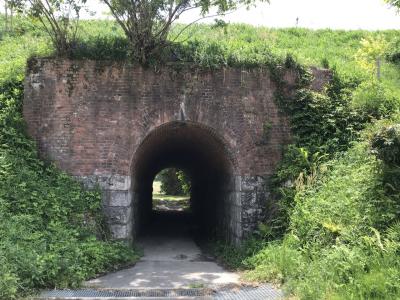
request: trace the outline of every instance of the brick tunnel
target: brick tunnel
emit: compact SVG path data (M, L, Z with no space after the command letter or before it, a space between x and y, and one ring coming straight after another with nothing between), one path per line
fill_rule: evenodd
M157 172L167 167L177 167L185 170L192 178L191 205L199 226L211 232L217 232L230 241L238 243L256 229L259 222L265 219L274 205L267 185L281 159L284 147L292 140L287 116L279 109L275 99L277 87L267 69L253 69L225 68L218 70L164 67L158 70L131 65L123 62L81 61L62 59L38 59L30 62L25 82L25 93L23 111L28 133L37 142L40 156L45 160L54 162L59 168L83 182L88 189L99 185L102 193L104 211L113 239L132 240L145 227L150 215L152 182ZM285 94L290 94L296 86L296 74L288 70L283 76ZM312 88L321 90L329 78L329 73L313 70L315 78Z
M235 182L235 161L225 142L212 129L198 123L185 121L177 121L164 124L151 131L137 149L132 166L132 183L134 232L138 235L148 227L152 217L152 183L157 173L166 168L174 167L185 171L191 179L192 189L191 187L190 204L193 221L202 234L216 234L227 237L235 237L241 234L237 231L240 223L240 209L237 205Z

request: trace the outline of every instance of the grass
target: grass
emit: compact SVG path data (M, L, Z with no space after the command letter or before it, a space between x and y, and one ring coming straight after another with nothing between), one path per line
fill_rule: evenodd
M153 194L153 200L174 201L172 202L186 202L191 198L188 196L177 196L171 195L157 194Z
M153 199L168 201L188 201L190 197L185 195L184 196L166 195L161 191L161 182L159 181L154 181L153 184Z
M273 281L285 284L286 291L294 294L303 299L400 299L400 266L398 258L400 230L396 213L400 204L393 201L385 193L385 185L382 181L382 163L371 154L367 142L358 142L347 153L320 168L325 171L316 184L306 187L296 195L297 203L291 215L290 229L282 241L270 243L245 262L251 269L245 277L259 281Z
M346 31L325 29L321 30L314 30L299 28L275 29L263 27L255 27L243 24L230 24L225 27L219 27L201 24L191 26L178 37L176 37L184 25L178 24L173 27L169 39L178 43L173 49L175 59L188 60L200 65L209 67L233 65L246 67L264 63L274 56L284 57L288 54L294 55L299 62L306 65L322 67L328 64L330 68L335 68L342 77L355 77L365 81L374 75L364 70L354 58L361 45L362 38L383 36L389 43L395 41L400 35L398 30L371 31L355 30ZM106 20L87 20L81 22L81 28L79 32L79 43L76 50L76 57L82 58L120 60L127 59L127 43L123 32L115 22ZM15 69L23 74L25 63L24 58L26 53L30 55L47 56L51 54L52 50L49 39L38 29L38 25L24 19L16 19L15 24L15 33L12 37L2 36L2 51L0 58L3 62L0 71L1 79ZM390 62L384 62L382 66L382 83L399 94L400 78L400 68ZM13 42L18 40L17 49L10 48ZM3 20L0 15L0 27Z
M189 196L185 196L165 195L161 190L161 182L159 181L154 181L153 184L153 196L152 194L153 202L153 207L157 210L185 210L189 208L189 202L190 198Z
M389 43L395 41L400 35L398 30L369 31L359 30L314 30L299 28L275 29L263 27L255 27L244 24L230 24L225 27L219 27L201 24L191 26L178 37L176 37L184 25L178 24L173 27L169 39L178 43L174 47L175 59L189 60L201 65L210 67L231 65L242 66L255 66L267 61L272 56L284 57L288 54L294 55L299 62L306 65L322 67L328 64L330 68L335 68L342 77L355 77L365 80L369 79L373 74L364 70L354 59L356 53L361 45L362 38L383 36ZM122 60L127 58L127 43L123 32L115 22L106 20L87 20L81 22L76 57L81 58ZM17 50L5 48L10 44L5 36L2 41L4 52L0 57L2 59L10 56L22 58L21 52L28 51L30 55L36 53L40 56L52 54L49 40L46 35L25 19L15 21L17 34L11 37L9 41L19 39ZM382 66L382 80L385 85L397 92L400 85L400 68L391 63L384 62ZM4 65L0 72L8 74L7 68L25 68L24 60L13 63L8 59L9 64ZM0 27L2 18L0 16Z
M186 45L196 40L201 44L209 44L218 43L223 51L235 56L238 61L249 59L265 52L265 49L278 56L294 55L301 64L312 66L323 67L327 62L331 68L335 68L342 77L357 77L365 80L371 77L354 59L356 53L360 47L360 43L363 38L370 37L384 36L387 41L393 41L400 35L400 31L396 30L374 31L353 30L349 31L324 29L320 30L314 30L298 28L278 29L272 29L264 27L255 27L243 24L235 24L229 25L225 28L217 28L200 24L191 27L177 39ZM397 91L400 84L400 69L394 64L384 62L382 66L382 81L388 86ZM171 39L180 31L182 25L177 25L172 32Z
M354 142L351 149L318 166L316 176L310 184L298 181L294 194L295 203L289 212L289 227L282 238L273 240L268 225L261 225L255 236L238 249L221 243L214 250L231 266L248 269L247 278L259 281L271 281L281 284L288 293L302 299L400 299L400 267L398 258L400 253L399 188L384 181L385 168L369 147L367 138ZM400 31L350 31L294 29L272 29L239 24L231 24L226 27L195 25L181 35L172 47L175 60L189 62L207 68L232 66L246 68L263 66L274 58L292 54L300 63L310 66L327 66L335 68L339 76L359 82L371 82L374 75L362 68L354 58L363 38L382 35L390 43L399 36ZM12 113L10 118L4 118L2 136L7 142L0 149L1 177L11 170L14 177L5 176L0 189L0 206L18 200L24 210L52 211L65 217L64 196L66 191L75 193L74 199L80 206L77 219L83 215L88 202L80 201L85 197L95 202L99 195L86 195L64 175L53 176L54 169L44 171L35 153L22 151L33 145L13 124L21 122L20 103L13 103L6 94L13 88L3 88L9 80L19 82L23 79L27 58L32 55L45 56L52 54L49 38L22 19L17 21L15 34L0 36L0 82L2 97L0 112ZM74 229L65 233L64 223L59 222L39 231L31 232L38 220L22 216L12 217L0 215L4 226L0 229L2 250L8 256L0 255L0 291L9 298L16 297L20 286L30 287L78 285L80 280L93 273L92 263L99 270L108 269L110 261L126 261L133 253L121 253L110 244L100 246L93 236L82 244ZM125 37L114 21L83 21L75 58L123 60L127 58ZM382 68L382 84L395 98L400 96L400 67L385 61ZM45 240L41 234L50 230L54 236L50 243L56 252L46 252L44 256L35 256ZM188 198L163 195L157 182L154 186L154 198L160 201L180 202ZM66 257L73 262L77 252L81 261L74 264L65 273L57 272L60 259ZM14 254L15 239L23 237L16 260ZM17 181L11 178L18 179L20 193L16 194L9 187ZM170 37L172 41L183 25L175 25ZM29 270L19 270L24 264L13 264L12 261L29 262ZM374 98L374 94L367 91L357 93ZM68 235L74 236L73 242L62 241ZM336 115L328 110L325 115ZM42 196L42 201L31 201ZM107 257L110 248L113 257Z
M15 37L6 37L0 41L0 82L4 82L17 79L17 80L21 80L24 78L27 58L34 55L41 56L46 56L53 52L46 37L28 34Z
M230 24L224 28L201 24L193 25L177 37L184 25L178 24L173 27L169 39L177 43L172 48L174 60L188 61L207 68L224 67L229 65L240 67L255 67L269 62L274 57L284 57L289 54L294 56L302 64L310 66L325 67L327 63L330 68L335 68L343 78L356 78L362 81L369 80L375 74L362 68L355 59L356 52L360 49L362 38L383 36L389 43L394 41L398 38L400 31L396 30L373 31L353 30L349 31L324 29L320 30L313 30L300 28L274 29L263 27L255 27L243 24ZM77 57L82 57L112 59L126 59L126 42L123 32L115 22L102 20L83 21L80 38L86 46L78 51ZM394 64L384 61L382 65L382 83L400 97L400 69Z
M400 262L398 258L400 247L400 232L399 211L400 205L398 184L388 195L383 173L386 166L372 154L368 141L355 142L349 150L320 166L317 176L318 180L311 184L305 185L299 182L295 206L291 212L289 229L282 239L272 240L267 237L268 229L265 225L260 227L256 235L245 242L241 247L237 248L218 242L213 245L213 252L231 268L244 270L244 280L259 282L271 282L282 286L287 297L297 299L389 299L400 299ZM373 128L367 130L368 135L377 130Z

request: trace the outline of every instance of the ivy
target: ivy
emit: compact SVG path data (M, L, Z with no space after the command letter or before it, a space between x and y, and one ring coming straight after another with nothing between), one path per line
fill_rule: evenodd
M0 84L0 299L18 299L40 288L55 288L78 287L83 280L138 260L138 254L129 245L109 240L101 207L101 198L98 190L87 191L75 180L55 167L40 160L34 142L26 136L22 113L23 83L19 76L9 76L13 79L4 81Z
M360 131L364 128L369 120L368 116L362 111L355 109L351 104L351 93L359 84L358 79L346 80L342 79L335 70L331 70L333 76L322 92L317 92L311 89L313 77L306 67L296 62L289 54L284 61L268 65L272 78L277 87L275 94L275 100L282 114L288 117L293 140L292 144L288 145L284 153L283 158L271 182L271 188L273 195L279 203L279 213L272 222L272 226L275 230L271 235L280 236L288 229L290 211L294 208L294 198L297 192L296 187L297 181L308 177L310 181L317 171L319 165L341 152L346 151L359 136ZM284 76L290 72L296 79L293 90L289 88Z

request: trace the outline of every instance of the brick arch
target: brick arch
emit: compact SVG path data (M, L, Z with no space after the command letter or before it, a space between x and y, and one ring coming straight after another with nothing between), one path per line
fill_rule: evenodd
M181 125L190 127L198 129L203 132L211 139L215 141L220 145L221 149L226 156L230 163L232 174L235 174L239 172L238 167L238 161L234 151L233 147L227 138L225 133L220 133L215 129L205 124L199 122L187 120L185 121L170 121L157 126L152 127L149 130L139 142L132 156L131 171L132 174L134 169L139 160L139 153L143 146L153 135L160 134L172 127L176 127Z
M268 70L264 69L245 70L234 68L215 70L197 70L189 66L178 69L166 66L156 71L121 62L102 62L86 60L40 59L30 63L25 82L23 112L29 135L37 141L40 155L47 160L53 161L58 167L82 181L89 187L100 185L103 197L103 206L112 235L116 239L130 240L134 235L135 211L135 170L140 162L134 156L141 147L152 140L153 130L160 133L183 120L204 140L203 147L214 152L231 167L232 187L225 195L225 200L233 205L226 207L233 216L226 225L230 232L231 238L237 241L254 231L258 223L267 216L266 208L271 200L266 185L281 159L284 146L292 141L287 116L280 111L275 101L275 94L277 87ZM330 77L330 72L313 69L315 79L310 88L321 90ZM285 92L290 96L296 86L296 74L288 70L283 82ZM205 164L211 166L210 160L203 157ZM197 154L191 147L192 154Z

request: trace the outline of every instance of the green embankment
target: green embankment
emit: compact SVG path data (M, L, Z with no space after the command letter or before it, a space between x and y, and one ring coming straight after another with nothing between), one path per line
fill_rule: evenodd
M365 70L355 59L362 38L384 37L391 46L390 57L395 57L399 31L379 32L257 28L245 25L230 25L223 27L197 25L184 32L165 52L165 59L180 62L190 62L206 69L227 66L269 68L278 84L282 68L293 68L306 83L309 79L301 64L323 66L335 69L334 80L322 94L311 93L302 82L292 99L284 99L277 91L276 102L291 115L291 125L296 137L293 144L285 152L285 157L270 187L274 196L280 198L279 213L274 220L261 224L258 233L237 250L220 242L216 246L216 252L230 266L247 269L246 277L253 280L278 282L290 294L302 299L400 299L400 207L399 162L396 158L400 152L399 129L400 68L393 62L383 61L381 82L375 81L373 72ZM32 55L47 56L53 54L48 38L25 20L18 20L13 34L0 36L0 298L11 299L38 288L76 286L85 278L136 259L136 254L124 245L107 241L102 225L99 194L95 191L85 191L68 176L38 159L34 143L25 136L21 114L22 82L27 58ZM73 56L77 58L108 59L127 59L126 41L117 25L109 21L87 21L82 23L81 37ZM172 30L171 41L182 27L178 25ZM296 58L285 58L288 53Z
M284 288L302 299L398 299L400 295L400 263L399 259L400 243L399 202L387 195L385 185L382 179L382 164L370 152L368 144L359 142L341 156L321 166L319 177L316 183L306 186L299 186L295 199L296 204L290 215L290 228L281 241L269 243L253 255L243 261L250 270L246 275L247 279L284 283Z

